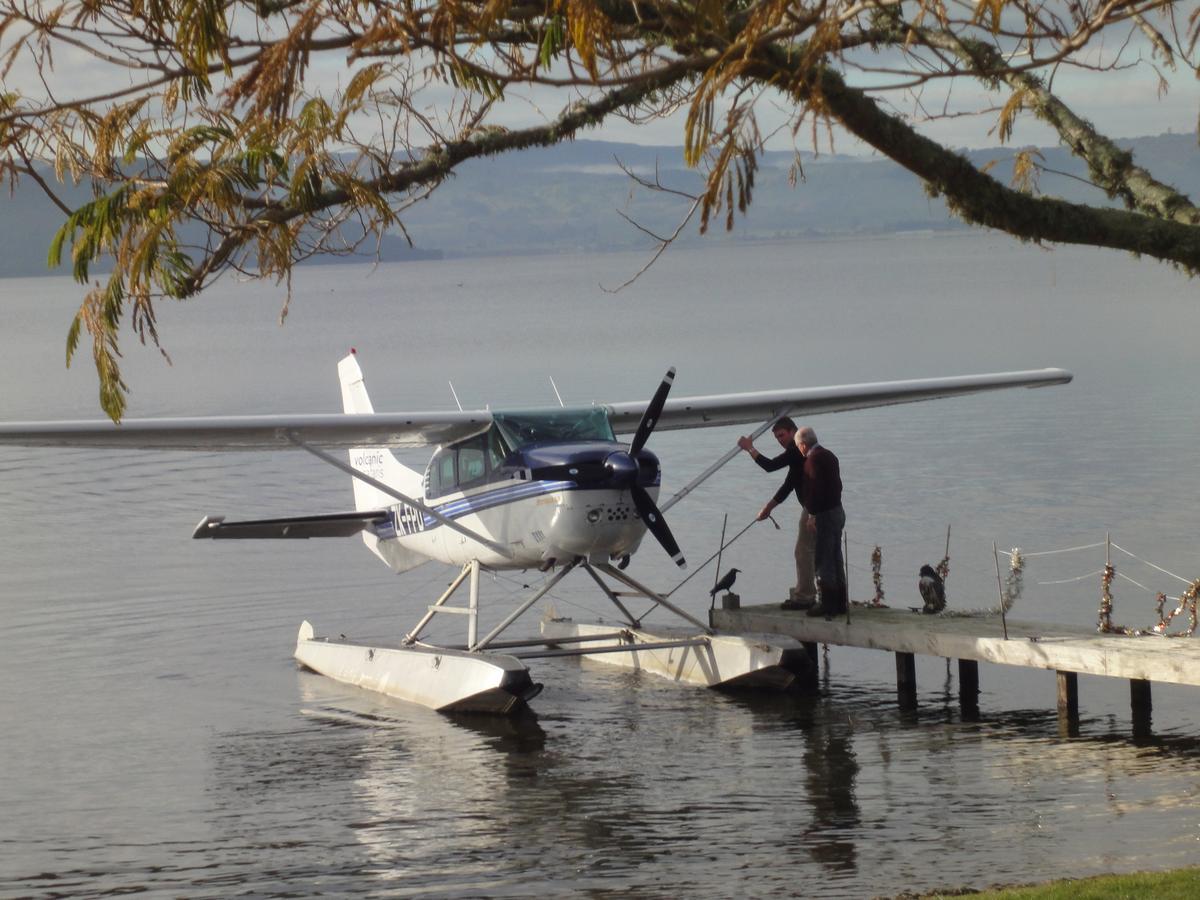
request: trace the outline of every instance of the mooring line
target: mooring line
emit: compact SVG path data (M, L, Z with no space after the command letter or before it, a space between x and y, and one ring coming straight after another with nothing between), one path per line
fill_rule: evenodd
M689 581L742 536L754 525L760 520L754 519L741 530L702 563L693 571L666 594L662 595L664 600L669 598L685 584ZM659 602L654 602L637 620L643 619L659 606ZM780 531L780 527L773 518L768 516L776 529Z

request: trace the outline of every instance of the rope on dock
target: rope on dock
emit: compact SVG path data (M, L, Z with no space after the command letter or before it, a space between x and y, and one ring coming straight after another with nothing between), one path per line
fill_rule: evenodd
M1035 583L1039 586L1048 586L1079 582L1103 574L1103 570L1097 570L1089 573L1071 578L1047 581L1039 581Z
M1162 573L1170 576L1185 584L1191 583L1188 579L1168 571L1125 549L1114 543L1111 543L1112 548L1116 549L1152 568Z
M1200 579L1190 580L1166 569L1113 542L1106 535L1106 540L1075 546L1031 552L1015 548L1010 551L995 551L1009 556L1010 564L1008 576L1000 588L1000 607L965 610L946 609L937 614L947 617L979 617L1006 613L1022 593L1024 563L1026 559L1052 556L1092 550L1107 547L1105 568L1074 577L1034 582L1040 586L1070 584L1101 576L1101 601L1097 629L1102 633L1175 637L1190 637L1196 630L1200 621ZM1113 603L1112 584L1117 577L1156 597L1157 623L1149 628L1135 628L1112 624ZM1117 572L1111 561L1112 548L1158 572L1189 586L1177 598L1158 592L1125 574ZM882 563L882 548L879 544L869 545L853 541L856 546L870 547L870 570L875 595L864 606L883 606ZM1189 611L1189 626L1183 631L1169 632L1169 625L1185 610ZM949 532L948 528L946 555L936 568L945 582L949 568ZM1164 606L1169 601L1175 605L1171 612L1164 614ZM927 545L927 540L900 542L905 546L919 543ZM848 564L850 568L862 570L860 566Z
M1012 607L1023 591L1024 553L1018 548L1014 548L1005 554L1010 557L1010 566L1001 591L998 606L963 610L948 609L938 614L945 618L974 618L1006 614Z
M1096 548L1105 546L1105 542L1097 542L1090 544L1053 550L1034 552L1030 552L1020 551L1022 556L1029 558L1060 554ZM1015 550L1011 552L1000 550L999 552L1010 556L1018 550Z
M1122 573L1116 573L1117 576L1129 582L1137 587L1147 593L1156 593L1156 592L1126 575Z
M1149 628L1135 628L1126 626L1114 625L1112 621L1113 600L1111 586L1117 574L1111 560L1111 548L1115 547L1140 562L1168 575L1185 580L1112 543L1110 538L1105 542L1109 548L1102 576L1102 587L1097 630L1104 633L1134 636L1155 635L1165 637L1192 637L1198 624L1197 602L1200 591L1200 578L1191 582L1187 590L1177 598L1175 609L1164 616L1164 605L1169 598L1162 591L1156 594L1157 623ZM1170 623L1176 617L1186 609L1190 612L1188 628L1180 632L1169 632ZM1123 575L1121 577L1145 591L1151 590L1133 579Z

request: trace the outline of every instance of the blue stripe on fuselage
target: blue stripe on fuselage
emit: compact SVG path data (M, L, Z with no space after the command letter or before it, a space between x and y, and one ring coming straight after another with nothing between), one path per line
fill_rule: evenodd
M505 486L501 488L457 499L435 507L436 511L447 518L454 519L508 503L555 492L579 489L579 485L571 481L531 481ZM441 524L438 520L425 514L425 528L430 529Z

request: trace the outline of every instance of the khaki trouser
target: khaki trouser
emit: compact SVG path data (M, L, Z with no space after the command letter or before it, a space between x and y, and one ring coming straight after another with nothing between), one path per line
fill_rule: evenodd
M810 516L807 510L802 508L797 539L794 550L797 579L796 586L790 592L790 599L804 603L814 603L817 597L815 578L815 548L816 534L809 526Z

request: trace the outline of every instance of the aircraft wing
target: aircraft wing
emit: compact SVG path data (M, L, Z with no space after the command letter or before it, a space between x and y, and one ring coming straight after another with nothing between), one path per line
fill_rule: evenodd
M432 412L246 416L128 419L117 425L108 420L0 423L0 445L180 450L266 450L293 447L289 435L312 446L335 450L359 447L409 448L451 443L485 432L493 420L488 410ZM655 430L668 430L759 423L780 415L812 415L912 402L1015 387L1037 387L1071 382L1072 374L1059 368L999 373L676 398L666 400ZM649 402L644 400L606 405L616 434L634 433Z
M0 424L0 445L179 450L251 450L282 449L292 446L288 434L310 445L330 449L347 449L357 447L412 448L457 441L486 431L493 420L489 411L448 412L238 416L146 419L128 419L117 425L108 420L7 423Z
M1038 387L1071 382L1073 375L1062 369L1043 369L935 378L673 398L667 400L655 427L655 431L759 423L784 415L806 416L913 402L1016 387ZM627 434L636 431L648 401L609 404L610 417L616 434Z

